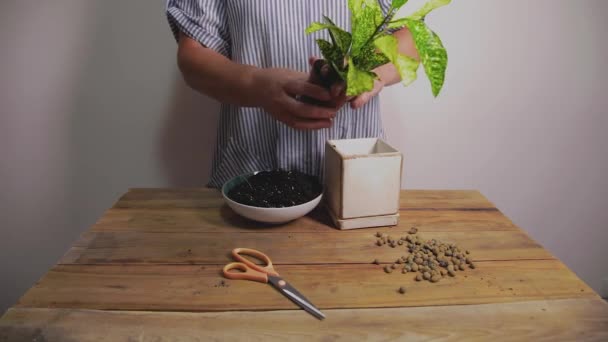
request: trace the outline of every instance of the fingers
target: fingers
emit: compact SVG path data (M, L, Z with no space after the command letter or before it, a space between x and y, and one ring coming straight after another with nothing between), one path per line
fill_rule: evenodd
M326 73L328 70L329 66L324 59L316 59L313 61L312 68L316 74L320 74L318 75L323 75L324 71Z
M330 103L331 107L335 109L335 110L339 110L348 100L348 99L345 95L341 95L337 97L332 99L332 100Z
M360 108L369 102L372 98L380 93L384 86L384 83L380 80L376 80L374 85L374 89L371 91L361 94L353 99L351 102L351 108L356 109Z
M309 75L308 82L319 85L324 85L324 79L323 72L327 73L327 66L323 59L320 59L316 57L310 57L309 62L311 69Z
M317 66L316 69L318 69L318 73L321 77L322 79L326 79L331 76L330 75L332 72L332 67L328 64L321 60L320 59L317 63L316 61Z
M278 115L274 115L278 120L293 128L301 130L312 130L328 128L332 126L332 120L336 113L328 109L303 103L291 98L287 98L287 103L282 105L282 108L278 110Z
M292 116L301 118L312 119L331 119L335 117L337 110L336 108L319 106L301 102L291 98L287 98L286 109Z
M328 128L332 126L332 121L328 119L316 120L311 119L295 118L295 117L287 123L290 127L301 130L314 130Z
M351 101L351 108L353 109L357 109L363 107L372 97L371 93L367 92L369 93L364 93L358 96Z
M304 81L298 81L294 80L289 82L285 85L285 91L289 94L293 96L299 95L302 96L306 96L322 101L327 101L331 100L331 95L329 91L317 85Z
M346 90L345 83L344 81L338 81L331 86L330 91L332 97L336 98L342 95L345 91Z
M317 60L321 59L315 56L311 56L310 58L309 56L309 64L312 68L313 66L316 61Z

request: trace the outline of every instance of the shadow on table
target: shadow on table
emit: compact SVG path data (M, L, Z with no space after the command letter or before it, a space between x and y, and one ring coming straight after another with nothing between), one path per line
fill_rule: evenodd
M280 229L288 227L293 227L298 225L300 221L296 220L285 224L276 225L265 223L256 222L245 218L237 214L228 206L225 203L220 209L220 215L223 221L227 224L227 228L235 227L241 229L259 230L260 229ZM327 211L322 207L317 207L317 208L300 220L311 220L315 222L315 224L323 225L330 229L336 229ZM308 226L311 224L305 224Z
M314 221L322 225L327 226L332 229L337 229L334 225L330 216L325 207L321 206L320 206L316 208L309 214L307 216Z
M223 221L227 224L227 228L233 228L257 230L267 228L280 228L281 226L258 222L247 219L235 213L228 205L224 204L220 209L220 215Z

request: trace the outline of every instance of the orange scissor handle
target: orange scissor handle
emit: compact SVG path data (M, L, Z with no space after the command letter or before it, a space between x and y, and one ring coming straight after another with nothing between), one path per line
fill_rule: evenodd
M246 265L250 268L255 270L261 272L274 276L279 276L279 275L274 268L271 259L265 254L259 251L254 249L244 248L236 248L232 250L232 256L237 260ZM267 265L264 266L255 264L248 259L243 256L248 255L253 257L262 261Z
M260 272L249 267L245 264L240 262L234 262L226 265L223 269L223 273L226 278L238 280L248 280L266 283L268 282L268 275L264 272ZM229 272L234 269L242 271L243 272Z

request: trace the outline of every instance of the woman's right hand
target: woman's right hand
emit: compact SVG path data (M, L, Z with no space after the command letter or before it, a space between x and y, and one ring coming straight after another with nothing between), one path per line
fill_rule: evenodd
M330 91L320 86L308 82L308 74L288 69L269 68L267 69L256 69L252 75L252 87L259 101L260 106L273 117L291 127L302 130L327 128L331 127L333 119L340 108L319 106L302 102L296 99L304 96L323 102L328 102L332 100Z

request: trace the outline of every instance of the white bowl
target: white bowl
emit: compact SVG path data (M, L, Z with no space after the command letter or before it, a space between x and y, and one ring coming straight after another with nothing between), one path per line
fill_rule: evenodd
M278 208L255 207L239 203L229 198L227 194L233 187L239 184L249 177L258 173L258 171L238 176L226 182L222 188L222 194L225 201L231 209L232 209L238 214L252 220L267 223L277 224L289 222L305 215L312 211L320 202L323 195L322 193L311 201L298 205L288 207Z

